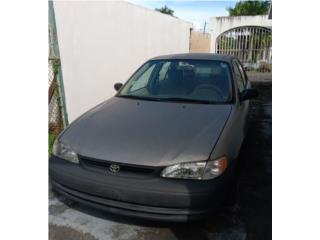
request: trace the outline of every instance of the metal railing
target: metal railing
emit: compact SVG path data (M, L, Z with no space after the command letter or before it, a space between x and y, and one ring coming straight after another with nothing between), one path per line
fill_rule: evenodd
M248 68L256 69L262 67L271 66L272 60L272 38L271 29L263 27L253 26L248 26L244 27L240 27L229 30L225 32L218 36L216 43L216 53L220 54L233 55L237 57L241 61L245 67L249 70Z

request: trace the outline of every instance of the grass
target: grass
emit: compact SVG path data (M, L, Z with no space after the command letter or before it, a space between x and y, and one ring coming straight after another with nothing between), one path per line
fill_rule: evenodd
M48 147L49 155L51 155L52 151L53 144L56 138L56 134L50 133L49 134L49 142L48 140L49 146Z

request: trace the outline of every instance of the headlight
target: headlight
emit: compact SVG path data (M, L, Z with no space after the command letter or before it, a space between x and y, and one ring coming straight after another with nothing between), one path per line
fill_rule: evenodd
M183 163L174 165L167 167L161 172L161 176L167 178L193 179L200 180L206 180L215 178L219 176L223 173L224 173L227 167L227 160L226 156L215 160L187 163Z
M52 154L58 157L71 162L75 163L79 163L79 160L77 155L69 146L58 141L58 139L56 139L54 143L53 148Z

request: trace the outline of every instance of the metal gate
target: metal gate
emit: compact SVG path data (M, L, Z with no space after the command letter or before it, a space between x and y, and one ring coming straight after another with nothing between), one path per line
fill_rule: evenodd
M240 27L229 30L221 34L217 37L216 46L216 53L221 54L233 55L239 58L247 70L256 69L263 67L265 67L267 71L269 67L271 72L272 54L272 38L271 29L263 27L253 26L248 26L244 27Z

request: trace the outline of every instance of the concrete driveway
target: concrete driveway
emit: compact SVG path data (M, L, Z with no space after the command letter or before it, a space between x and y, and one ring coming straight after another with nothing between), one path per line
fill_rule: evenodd
M65 199L55 196L50 190L49 195L49 240L92 240L96 239L103 240L145 240L168 239L183 240L194 239L198 240L207 239L230 239L234 240L255 239L271 239L272 223L272 145L272 124L271 75L262 79L252 75L252 80L259 79L252 84L258 88L260 96L252 102L250 117L251 122L247 138L240 154L240 165L238 174L236 199L233 205L224 209L221 213L206 221L184 224L167 224L150 222L114 216L79 204L74 204Z

